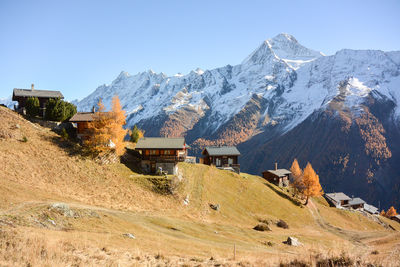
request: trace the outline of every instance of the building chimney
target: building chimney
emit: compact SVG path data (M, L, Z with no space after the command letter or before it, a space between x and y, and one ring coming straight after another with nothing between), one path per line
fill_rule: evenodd
M31 87L32 92L34 89L34 84L32 82Z
M278 168L278 164L279 163L275 162L275 170L279 169Z
M93 106L92 109L92 113L95 113L95 106Z

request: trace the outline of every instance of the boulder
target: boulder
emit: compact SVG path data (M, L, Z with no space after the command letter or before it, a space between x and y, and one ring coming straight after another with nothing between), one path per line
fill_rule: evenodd
M297 238L292 237L288 237L287 241L286 242L287 245L294 246L300 246L301 244L298 240Z
M133 234L129 233L124 233L123 236L127 238L134 239L136 238Z
M70 206L64 203L55 203L51 205L50 209L54 209L56 210L60 213L67 217L74 217L75 215L75 213L68 207Z
M209 204L212 209L218 211L219 211L220 207L220 205L218 204L213 205L215 204Z

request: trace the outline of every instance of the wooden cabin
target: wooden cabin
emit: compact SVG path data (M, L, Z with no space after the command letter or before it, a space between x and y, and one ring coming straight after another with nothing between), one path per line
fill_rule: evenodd
M94 121L94 116L95 112L93 111L91 112L80 112L76 113L73 117L71 117L69 121L74 124L75 128L76 126L77 138L82 141L87 140L90 135L90 133L88 130L88 123Z
M324 194L325 199L326 199L331 206L336 207L338 207L336 208L346 206L348 205L351 198L345 194L341 192L337 192L339 193L328 193Z
M348 203L348 204L344 206L347 207L354 209L364 209L364 204L365 206L366 202L360 198L352 198Z
M277 163L275 163L275 169L273 170L267 170L263 172L262 173L262 177L268 181L272 183L281 187L285 187L289 186L290 177L291 173L289 170L285 169L278 169Z
M232 146L220 146L216 147L206 147L202 152L202 156L200 163L208 165L213 165L217 167L217 168L231 170L240 173L240 165L238 162L238 158L240 155L240 153L236 147Z
M40 113L43 118L45 113L45 108L47 101L51 98L56 98L63 99L64 97L60 91L40 90L38 90L34 88L34 84L32 84L30 89L19 89L15 88L13 91L12 100L14 101L18 101L18 106L14 107L15 110L20 113L25 115L26 113L26 102L29 97L37 97L39 101L40 107Z
M146 173L156 173L158 170L167 171L168 174L177 174L177 163L185 161L187 156L189 146L186 145L184 138L174 138L152 137L142 137L137 143L135 148L141 155L141 164L142 170Z
M378 208L375 207L375 206L367 204L366 202L364 205L364 211L365 211L371 214L379 214L379 212Z

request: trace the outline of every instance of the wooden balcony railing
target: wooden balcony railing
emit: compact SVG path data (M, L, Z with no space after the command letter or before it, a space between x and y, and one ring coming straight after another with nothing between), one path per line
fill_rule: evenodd
M144 160L159 161L176 162L181 162L185 161L186 156L178 156L160 155L142 155L142 159Z

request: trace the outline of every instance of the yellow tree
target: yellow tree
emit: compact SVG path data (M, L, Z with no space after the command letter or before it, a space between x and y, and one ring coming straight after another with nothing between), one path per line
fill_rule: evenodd
M383 210L380 212L380 216L382 216L386 217L386 213L385 210Z
M111 137L111 141L114 143L115 147L116 154L119 155L123 154L125 146L124 145L124 138L128 131L123 128L123 127L126 123L126 117L125 112L126 111L122 110L118 96L114 96L112 100L112 109L110 113L110 124L109 129Z
M324 193L323 192L322 188L319 182L319 177L316 173L309 162L307 165L305 169L304 168L302 183L303 181L304 187L303 193L306 197L306 200L305 205L309 204L308 203L309 197L316 196L320 196Z
M396 215L397 215L397 213L396 209L392 206L391 206L386 213L386 217L390 218Z
M85 141L85 145L90 148L93 152L98 153L102 153L108 149L108 144L111 137L109 130L109 114L105 112L105 108L103 103L100 98L97 105L98 109L93 116L94 120L88 123L88 130L90 134L88 139Z
M112 110L109 112L105 112L105 108L100 98L98 105L98 109L94 116L94 120L88 124L88 128L91 133L89 139L85 143L88 147L92 149L95 153L99 154L105 152L113 150L119 155L123 154L124 150L124 145L123 140L126 134L126 130L123 129L123 125L125 125L126 121L125 111L121 107L118 96L114 96L112 100Z
M302 192L304 188L304 185L302 181L303 172L300 167L298 162L295 158L290 169L293 179L292 186L294 190L294 195L296 195Z

